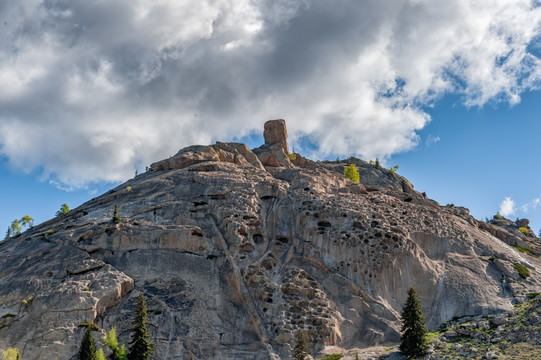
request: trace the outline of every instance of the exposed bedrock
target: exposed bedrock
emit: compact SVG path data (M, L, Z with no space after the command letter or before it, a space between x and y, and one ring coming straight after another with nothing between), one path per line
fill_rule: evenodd
M399 314L409 286L416 286L430 329L456 316L497 313L508 310L531 291L540 291L539 259L510 246L522 241L521 246L538 252L537 242L510 226L498 233L496 224L484 224L471 217L466 209L441 205L419 193L401 177L354 158L365 181L358 185L343 177L344 162L314 162L299 156L291 162L285 148L275 150L289 162L272 166L242 143L217 143L211 146L191 146L171 158L152 164L151 170L59 217L32 228L19 237L0 242L0 347L17 346L25 359L69 359L76 353L84 330L76 326L85 321L95 321L105 331L115 324L120 342L128 343L131 312L141 291L147 299L152 340L157 344L155 358L170 359L285 359L290 357L294 336L299 329L305 331L313 353L330 344L346 348L392 343L399 339ZM286 133L285 128L267 136L276 146ZM528 269L531 276L523 279L515 268L518 263ZM112 223L114 205L118 205L121 223Z

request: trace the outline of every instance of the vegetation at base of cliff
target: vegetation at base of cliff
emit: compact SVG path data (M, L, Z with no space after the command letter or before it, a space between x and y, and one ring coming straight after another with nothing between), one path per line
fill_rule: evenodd
M77 360L96 360L97 355L96 346L94 339L93 339L91 326L87 326L82 340L80 346L77 356Z
M102 338L102 342L113 352L112 356L113 360L127 360L127 352L124 344L120 345L117 339L116 334L116 330L115 326L112 326L109 332L106 333L105 337Z
M420 357L427 353L428 345L428 331L425 326L425 318L422 312L421 305L416 291L414 287L410 287L408 291L408 296L403 308L401 316L402 318L402 334L399 348L401 353L407 357Z
M513 311L495 316L468 316L455 319L443 324L440 333L430 333L429 351L430 358L451 359L471 359L475 360L494 359L541 359L541 345L538 341L540 328L541 304L541 293L530 293L526 296L529 300L516 304Z
M344 177L345 177L356 183L359 183L360 181L360 177L359 173L355 164L350 164L349 166L345 166L344 171Z
M326 356L323 358L318 359L320 360L338 360L344 357L344 355L340 354L330 354Z
M148 324L148 317L146 301L143 294L140 294L134 314L134 319L132 323L132 327L130 330L132 334L129 350L127 357L130 360L148 360L154 350L155 344L150 341L150 333L147 328Z
M147 318L148 316L145 298L143 294L140 294L134 314L131 331L132 335L131 345L128 354L124 344L120 345L116 336L116 329L113 325L108 333L101 339L103 343L112 353L109 359L118 360L149 360L154 350L155 344L150 341L150 333L147 328L148 324ZM77 356L77 360L106 360L102 349L96 350L96 344L92 335L92 331L99 331L99 327L91 321L86 321L77 326L86 328L80 346Z
M524 266L518 263L513 264L513 266L522 278L526 279L526 278L530 277L530 273L528 269Z
M296 342L293 351L293 359L296 360L305 360L308 355L307 351L308 349L306 342L304 333L302 331L298 331L296 337Z

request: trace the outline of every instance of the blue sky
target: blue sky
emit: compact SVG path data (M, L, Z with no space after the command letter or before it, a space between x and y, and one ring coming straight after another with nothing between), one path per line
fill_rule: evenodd
M389 166L400 164L400 172L436 201L469 207L476 218L487 218L499 211L511 218L528 217L535 232L541 227L538 146L541 68L540 51L541 8L535 0L506 0L475 2L463 0L394 0L386 2L343 0L334 3L318 0L235 1L234 7L229 0L43 1L0 2L0 130L0 229L27 213L39 223L53 216L63 202L74 207L132 176L157 160L172 155L186 145L245 139L252 146L260 145L262 124L269 119L286 118L291 144L300 153L316 159L357 156L366 160L378 157Z

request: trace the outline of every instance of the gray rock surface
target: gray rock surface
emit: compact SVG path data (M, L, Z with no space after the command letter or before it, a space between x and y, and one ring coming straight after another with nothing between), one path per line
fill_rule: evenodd
M511 310L517 296L540 289L539 259L519 252L484 229L463 208L443 207L415 191L403 177L362 165L364 184L356 184L343 177L343 164L311 161L300 156L283 166L269 166L243 144L221 142L211 146L194 146L181 150L176 156L153 164L150 170L73 210L33 228L18 237L0 242L0 347L17 346L25 359L70 359L76 352L84 331L76 326L84 321L95 321L105 331L115 324L121 342L128 343L131 313L139 293L144 292L149 306L152 338L156 345L156 359L256 359L289 359L294 334L300 329L306 331L313 354L328 346L350 348L395 343L399 338L399 314L409 286L417 287L430 329L456 316L498 313ZM499 259L505 264L521 264L529 268L532 276L518 282L492 259ZM111 221L115 203L120 207L121 224Z

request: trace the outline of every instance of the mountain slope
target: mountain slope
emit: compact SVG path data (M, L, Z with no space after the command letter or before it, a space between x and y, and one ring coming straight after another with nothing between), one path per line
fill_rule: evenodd
M347 347L394 343L399 340L399 314L409 286L416 286L431 329L456 316L497 313L511 310L513 303L523 300L526 293L540 290L539 258L518 251L508 244L539 250L532 237L503 228L498 234L498 225L479 223L463 208L440 205L417 192L406 179L352 157L361 174L361 185L342 177L345 162L315 162L287 152L285 122L266 123L266 144L254 151L239 143L218 143L212 146L194 146L183 149L174 157L152 164L149 171L59 217L35 227L20 236L0 243L0 347L17 346L25 359L67 359L76 353L83 331L77 325L90 319L106 330L115 324L120 341L127 343L131 312L141 291L147 297L153 341L157 344L155 358L168 359L269 359L288 358L296 331L305 330L314 353L328 345ZM520 264L530 270L531 277L521 279L513 264ZM120 208L121 223L113 224L112 217L115 204Z

